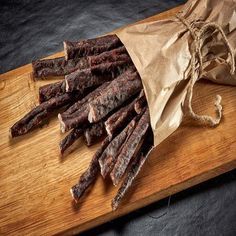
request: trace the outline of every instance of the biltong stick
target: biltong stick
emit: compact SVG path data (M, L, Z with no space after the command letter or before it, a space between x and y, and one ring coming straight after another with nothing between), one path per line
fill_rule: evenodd
M73 128L80 127L78 126L84 125L88 125L88 119L87 121L88 115L88 108L87 104L85 104L75 113L77 114L67 115L63 116L63 114L58 114L58 118L60 123L60 127L63 134L64 133L69 130Z
M36 60L32 62L33 74L35 78L44 78L50 76L63 76L71 73L84 66L83 63L85 62L78 59L70 60L66 61L64 57L62 57L53 59Z
M139 96L134 105L134 108L137 114L140 114L146 105L147 103L145 95L143 90L142 90Z
M106 137L102 144L93 157L88 168L81 176L78 183L72 187L70 191L73 198L76 202L80 199L87 188L95 181L96 177L99 172L99 165L98 160L109 143L109 139L107 138Z
M120 109L108 118L108 119L105 123L105 127L108 135L110 139L117 133L135 116L134 107L134 101Z
M59 145L61 154L63 154L67 148L71 146L81 135L82 137L83 131L84 130L80 128L76 128L74 129L61 141Z
M104 83L91 92L86 96L82 99L75 103L66 110L66 111L62 113L64 115L62 116L70 115L77 111L81 108L82 105L91 101L97 97L100 96L101 92L110 84L110 82L106 82Z
M105 132L104 125L103 121L99 121L101 122L95 123L93 124L89 126L89 127L84 130L84 135L85 141L88 147L89 146L90 146L98 140L98 138L100 138Z
M112 169L114 165L120 149L122 145L132 132L135 126L136 122L137 119L133 119L120 134L115 137L109 144L99 159L99 163L101 171L101 175L102 175L104 179L107 175Z
M100 55L77 58L66 61L64 57L63 57L52 59L36 60L32 62L33 72L35 78L44 78L50 76L63 76L71 73L77 70L81 70L98 65L104 63L109 62L113 62L122 61L131 62L131 59L127 53L127 52L124 46L101 54Z
M116 112L108 118L106 122L105 121L105 126L107 133L110 138L112 138L114 134L115 134L131 120L136 114L135 110L135 106L138 102L139 104L140 99L142 99L144 95L143 90L139 93L141 94L130 103L124 107L123 107ZM141 109L141 106L138 108ZM141 113L141 110L140 111Z
M66 149L67 149L79 138L84 134L86 140L86 144L89 146L93 144L96 140L104 134L104 126L103 122L99 122L101 123L98 123L90 125L90 127L84 129L84 128L77 127L79 128L74 128L60 143L59 145L61 153L62 154L64 153Z
M125 61L119 61L117 62L105 63L86 69L82 70L78 70L70 74L65 77L66 85L66 90L67 92L71 92L75 90L78 90L82 92L87 88L100 85L105 82L111 80L117 76L124 70L126 69L127 65L129 65L129 62Z
M144 114L143 114L133 132L130 136L127 142L123 147L118 157L114 167L110 174L110 176L114 185L116 186L119 182L123 175L131 159L137 150L137 149L145 136L150 125L149 116L149 112L147 108Z
M59 81L59 82L48 84L40 87L39 90L39 102L41 103L46 101L54 97L60 96L61 95L65 93L66 93L65 86L65 81Z
M126 71L115 79L110 83L102 94L101 96L94 100L89 104L89 113L88 118L89 122L94 123L92 122L97 122L103 118L110 112L116 108L120 107L123 103L136 94L142 89L142 84L139 76L137 72L131 73Z
M113 211L116 210L125 194L132 184L134 180L140 171L143 165L147 159L149 155L151 150L152 150L152 146L150 146L148 151L146 154L142 153L142 152L137 155L132 161L129 171L126 176L115 197L113 198L111 206L112 206Z
M73 128L79 127L80 125L88 123L89 104L89 102L98 97L105 87L106 88L109 84L111 82L106 82L95 90L89 94L83 99L82 100L77 102L73 105L66 111L63 113L58 115L58 118L60 122L61 130L63 133Z
M95 55L99 54L106 51L122 46L122 44L118 37L115 35L108 35L102 37L84 40L83 40L76 42L65 41L63 42L65 55L66 60L72 59L78 57L78 58L86 56Z
M60 96L52 98L51 99L47 101L42 103L34 108L27 114L10 128L10 133L12 137L14 137L22 135L27 133L37 126L41 124L43 120L49 116L53 111L67 104L76 98L72 95L67 93Z
M107 62L127 61L128 61L132 60L131 59L128 54L124 46L121 47L117 48L110 51L107 51L95 56L90 56L86 57L84 57L88 59L89 68L90 67L94 67L93 66Z

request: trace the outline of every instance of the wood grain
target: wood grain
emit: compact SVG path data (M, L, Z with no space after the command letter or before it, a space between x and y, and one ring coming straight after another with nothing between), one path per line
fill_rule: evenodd
M121 207L116 211L112 213L110 203L117 190L110 182L104 183L100 177L86 197L82 199L78 206L74 205L69 192L70 187L77 182L78 178L87 166L98 145L88 148L84 144L83 140L78 141L75 150L63 159L59 155L58 144L62 137L57 119L53 117L47 125L29 134L10 141L8 134L10 126L19 119L37 103L39 87L47 81L33 81L31 74L31 65L27 65L0 76L0 192L0 235L37 235L66 234L77 233L98 225L182 190L233 169L236 167L236 102L235 88L207 83L199 83L195 89L194 101L196 112L213 114L213 102L215 94L221 94L223 98L224 118L221 124L216 129L210 129L194 126L186 121L174 134L155 149L147 161L129 193L122 203ZM144 20L163 19L176 13L179 7L169 11ZM61 52L50 57L62 56Z

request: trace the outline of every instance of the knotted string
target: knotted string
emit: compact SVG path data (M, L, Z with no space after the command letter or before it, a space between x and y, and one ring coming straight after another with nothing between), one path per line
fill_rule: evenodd
M235 69L235 62L233 49L228 40L223 30L218 24L214 23L204 23L202 27L199 29L193 26L194 22L191 24L185 19L181 15L176 15L177 19L179 19L186 27L189 31L193 39L192 49L191 56L191 75L186 97L185 102L185 114L194 120L198 123L202 125L206 125L212 127L217 125L220 123L222 116L222 108L221 101L222 99L220 95L216 96L215 106L216 116L215 118L211 116L207 115L199 115L194 112L192 108L192 104L193 88L196 81L199 80L203 70L203 57L201 51L203 44L205 40L204 36L209 29L213 29L214 31L218 31L221 35L224 43L228 51L228 57L226 61L230 68L230 73L234 75ZM197 63L199 63L199 67L197 67Z

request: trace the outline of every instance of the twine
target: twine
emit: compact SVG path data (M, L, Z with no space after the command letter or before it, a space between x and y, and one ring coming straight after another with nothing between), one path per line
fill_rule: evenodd
M228 40L223 30L218 24L214 23L204 23L202 27L199 29L193 26L194 23L190 24L186 19L179 15L176 15L177 19L179 19L186 27L189 31L193 39L193 43L191 49L190 48L191 54L191 60L190 64L191 68L191 75L186 97L185 102L185 114L198 123L202 125L213 127L219 124L221 120L222 116L222 108L221 101L222 99L220 95L216 95L215 107L216 117L214 117L207 115L199 115L194 112L192 106L193 87L197 80L199 80L203 70L203 57L201 51L201 49L206 38L206 33L209 29L213 29L214 31L218 31L221 35L224 43L228 51L228 57L226 61L230 68L230 73L234 75L235 69L235 62L233 49ZM199 63L199 67L197 69L197 63Z

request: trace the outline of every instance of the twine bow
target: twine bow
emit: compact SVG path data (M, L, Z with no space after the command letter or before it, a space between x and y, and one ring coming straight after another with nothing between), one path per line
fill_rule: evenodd
M221 35L224 43L228 51L228 57L226 61L230 68L230 73L234 75L235 69L235 62L233 49L228 40L223 30L218 24L214 23L204 23L202 27L199 29L190 25L188 21L178 14L176 16L186 27L189 31L193 39L192 55L190 64L191 68L191 74L185 102L185 114L198 123L202 125L206 125L212 127L217 125L220 123L222 116L222 108L221 101L222 99L220 95L216 95L215 108L216 114L215 118L211 116L207 115L199 115L194 112L192 106L193 87L196 81L199 80L203 70L203 57L201 51L202 46L205 39L204 37L207 31L211 29L218 31ZM199 70L197 70L197 63L199 63Z

